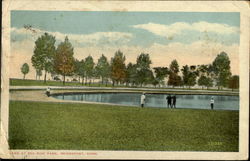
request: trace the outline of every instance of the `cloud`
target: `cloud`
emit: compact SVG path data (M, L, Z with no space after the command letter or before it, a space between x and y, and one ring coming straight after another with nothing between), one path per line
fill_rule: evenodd
M56 37L56 39L60 41L64 41L66 35L69 39L71 41L73 45L93 45L91 46L100 45L104 45L106 44L111 45L124 44L128 42L132 39L133 35L131 33L119 32L97 32L89 34L66 34L59 32L50 32L34 28L11 28L12 40L12 41L19 40L20 38L32 40L34 41L40 36L46 32Z
M214 41L210 41L202 40L191 42L188 44L177 42L173 42L166 44L154 43L150 46L145 47L133 45L128 45L127 41L131 40L132 35L128 33L116 32L98 32L93 34L79 35L68 34L70 41L74 41L76 43L88 43L93 45L74 45L74 57L80 60L85 58L89 55L93 56L95 63L103 53L109 59L114 56L115 51L119 49L126 55L126 63L130 62L135 63L137 57L142 52L151 54L149 55L153 63L151 67L162 66L169 66L172 60L176 59L181 67L186 64L191 65L207 64L211 63L220 52L224 51L228 54L231 61L231 69L233 74L239 74L239 44L225 44ZM10 73L10 77L15 78L23 78L20 69L23 63L28 63L30 67L30 71L27 75L27 78L34 79L35 77L35 71L31 63L31 57L33 54L34 46L34 42L44 31L36 29L35 31L24 29L20 29L12 28L11 55L10 60L11 66ZM63 41L66 35L59 32L50 32L50 34L55 35L58 40ZM170 32L176 34L187 24L178 24L179 28L174 28L177 29ZM119 44L110 44L106 42L105 46L101 45L107 41L124 42ZM161 30L156 31L164 33L164 25ZM22 36L22 40L17 39Z
M199 21L201 22L192 23L192 24L184 22L179 22L168 25L158 24L154 23L140 24L132 26L133 27L139 29L143 29L155 34L156 35L166 37L170 37L175 35L182 34L183 31L187 30L191 31L206 32L213 32L219 34L234 34L239 32L239 28L238 27L230 26L226 24L213 23L209 23L204 21Z
M93 56L96 63L98 59L103 53L109 59L114 56L115 51L119 49L125 54L126 58L126 63L131 62L136 64L136 58L142 53L148 53L152 61L152 67L163 66L169 66L169 65L173 59L176 59L181 67L186 64L191 65L210 64L220 52L225 51L228 55L231 61L231 69L233 74L239 74L239 44L227 45L223 44L214 42L208 44L207 41L197 41L190 44L185 44L177 42L167 44L163 44L155 43L151 46L146 47L134 46L130 46L124 45L119 47L100 48L102 47L84 47L75 49L75 56L79 59L83 59L89 55Z

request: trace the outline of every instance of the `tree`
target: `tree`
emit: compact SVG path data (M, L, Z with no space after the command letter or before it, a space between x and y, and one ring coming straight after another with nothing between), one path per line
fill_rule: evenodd
M92 56L88 55L90 56L86 57L84 63L85 61L84 65L85 73L86 81L86 83L88 78L89 80L89 85L90 85L92 77L94 76L94 68L95 64Z
M238 89L239 87L239 76L237 75L232 75L234 76L230 77L228 87L232 89L233 92L233 89Z
M167 67L155 67L154 69L153 67L155 74L155 79L154 83L156 84L157 82L160 86L161 83L163 83L164 78L168 76L166 75L170 72L169 71Z
M84 80L85 76L86 78L85 65L85 61L83 60L82 59L79 63L79 69L78 74L82 79L82 86L84 82Z
M208 87L212 87L213 83L213 80L211 78L204 75L202 75L198 80L198 85L201 86L202 86L202 90L204 85L205 86L206 86L208 90Z
M179 70L179 66L177 61L175 60L173 60L170 65L169 70L170 68L169 73L168 85L172 85L173 87L178 86L180 86L182 83L181 77L178 75Z
M208 88L213 86L213 81L214 75L213 66L210 64L206 65L202 64L204 65L200 65L197 70L199 76L198 83L199 86L202 86L202 90L204 86Z
M66 35L64 42L61 42L58 46L56 50L56 53L54 63L54 68L57 73L62 75L63 77L63 86L65 83L65 77L68 76L72 75L72 74L74 70L74 56L73 58L74 51L72 46L70 42L69 41L68 37Z
M84 60L78 61L80 60L75 59L74 61L75 67L74 74L79 77L79 82L81 82L80 78L81 80L82 78L82 85L84 83L85 71L85 67Z
M228 53L222 52L221 53L217 55L217 56L213 62L212 64L214 73L215 73L215 77L218 88L219 90L220 88L221 87L226 87L228 86L228 82L231 75L230 66L230 60L227 54Z
M177 74L179 71L179 66L177 60L173 60L170 65L170 72Z
M189 73L188 79L188 83L187 84L189 87L190 89L190 87L195 85L196 84L196 80L197 76L196 72L193 71Z
M126 71L126 77L125 82L128 84L126 85L131 84L133 86L135 85L137 81L136 82L137 77L136 79L137 73L136 64L129 63L127 66Z
M209 75L210 73L209 69L209 65L207 65L201 64L203 65L199 65L197 70L199 74L199 76L205 75ZM212 72L212 71L211 70L211 72Z
M44 70L45 72L44 78L44 82L46 82L46 77L47 73L52 71L53 69L53 61L55 54L55 41L56 43L55 37L47 33L43 33L45 34L41 36L35 41L35 46L34 53L31 59L33 67L38 71L40 71Z
M155 78L152 70L149 69L145 71L145 76L146 74L145 80L145 84L151 84L155 83L156 78Z
M102 53L102 55L98 60L98 62L96 66L96 72L98 73L96 73L98 77L101 77L102 85L105 79L106 80L106 84L107 84L107 80L110 74L110 66L108 62L107 57L105 57Z
M195 85L196 83L196 79L198 75L198 72L196 70L196 66L192 65L194 66L190 66L190 71L188 73L188 79L187 84L189 87L190 89L190 87Z
M23 75L23 79L25 79L25 75L29 72L29 65L26 63L24 63L21 68L21 71L24 76Z
M138 83L142 86L145 83L147 83L147 74L150 73L151 69L150 68L150 64L152 64L151 60L150 59L149 54L141 53L137 58L136 64L137 68L137 79Z
M116 52L115 53L114 58L111 58L111 78L113 82L113 86L116 81L117 84L123 82L125 80L126 76L126 68L125 61L126 59L122 52L119 50Z
M40 81L40 76L42 76L42 70L38 70L40 69L36 70L36 79L37 81L37 76Z
M183 80L183 85L187 86L189 81L189 74L190 70L188 65L186 65L182 67L181 72L182 70Z

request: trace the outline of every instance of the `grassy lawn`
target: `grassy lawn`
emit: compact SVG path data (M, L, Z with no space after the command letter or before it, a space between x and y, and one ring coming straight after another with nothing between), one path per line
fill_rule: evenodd
M11 149L61 149L84 150L135 150L180 151L238 151L239 119L239 111L222 111L182 109L144 108L119 106L84 104L27 102L17 101L10 101L9 134L9 143Z
M43 80L30 80L14 79L10 79L10 85L13 86L63 86L63 85L62 81L46 81L46 82L45 84ZM83 86L82 83L76 82L65 82L65 86ZM92 86L105 86L105 84L101 85L97 84L90 84L91 87ZM85 85L85 86L89 86L90 85ZM107 85L110 86L112 85Z
M14 79L10 79L10 85L13 86L63 86L63 84L62 81L51 81L47 80L45 84L43 80L30 80ZM99 87L113 87L112 84L106 84L99 84L99 83L83 85L82 83L76 82L65 82L65 84L64 86L84 86ZM177 88L167 87L167 89L178 89L193 90L201 90L201 88ZM132 86L118 85L113 86L116 87L123 87L127 88ZM218 89L211 89L213 88L208 89L204 88L204 92L206 90L214 91L218 91L218 90ZM223 90L219 90L220 91L233 91L230 89L221 89ZM166 89L165 87L159 87L157 86L156 88L159 89ZM238 89L234 89L234 92L238 92L239 91ZM144 88L155 88L155 87L142 87ZM133 86L133 88L141 88L141 87L137 87Z

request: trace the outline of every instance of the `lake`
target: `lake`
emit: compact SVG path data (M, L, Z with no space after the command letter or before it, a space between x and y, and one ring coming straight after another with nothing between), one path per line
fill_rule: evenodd
M140 106L140 101L141 93L66 93L62 94L56 94L51 96L58 99L69 100L79 101L98 102L117 104L136 106ZM177 100L176 101L176 108L181 108L202 109L210 109L210 100L212 96L212 95L176 95ZM239 96L225 96L213 95L214 99L215 103L214 104L214 109L217 110L239 110ZM146 94L145 107L154 107L167 108L167 103L166 98L169 94Z

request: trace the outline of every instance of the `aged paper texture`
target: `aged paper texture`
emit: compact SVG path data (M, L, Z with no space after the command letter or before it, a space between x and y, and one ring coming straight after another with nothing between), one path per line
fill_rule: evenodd
M1 91L0 157L15 159L156 159L244 160L248 158L249 126L249 42L250 14L249 3L245 1L97 1L63 0L3 0L2 24Z

